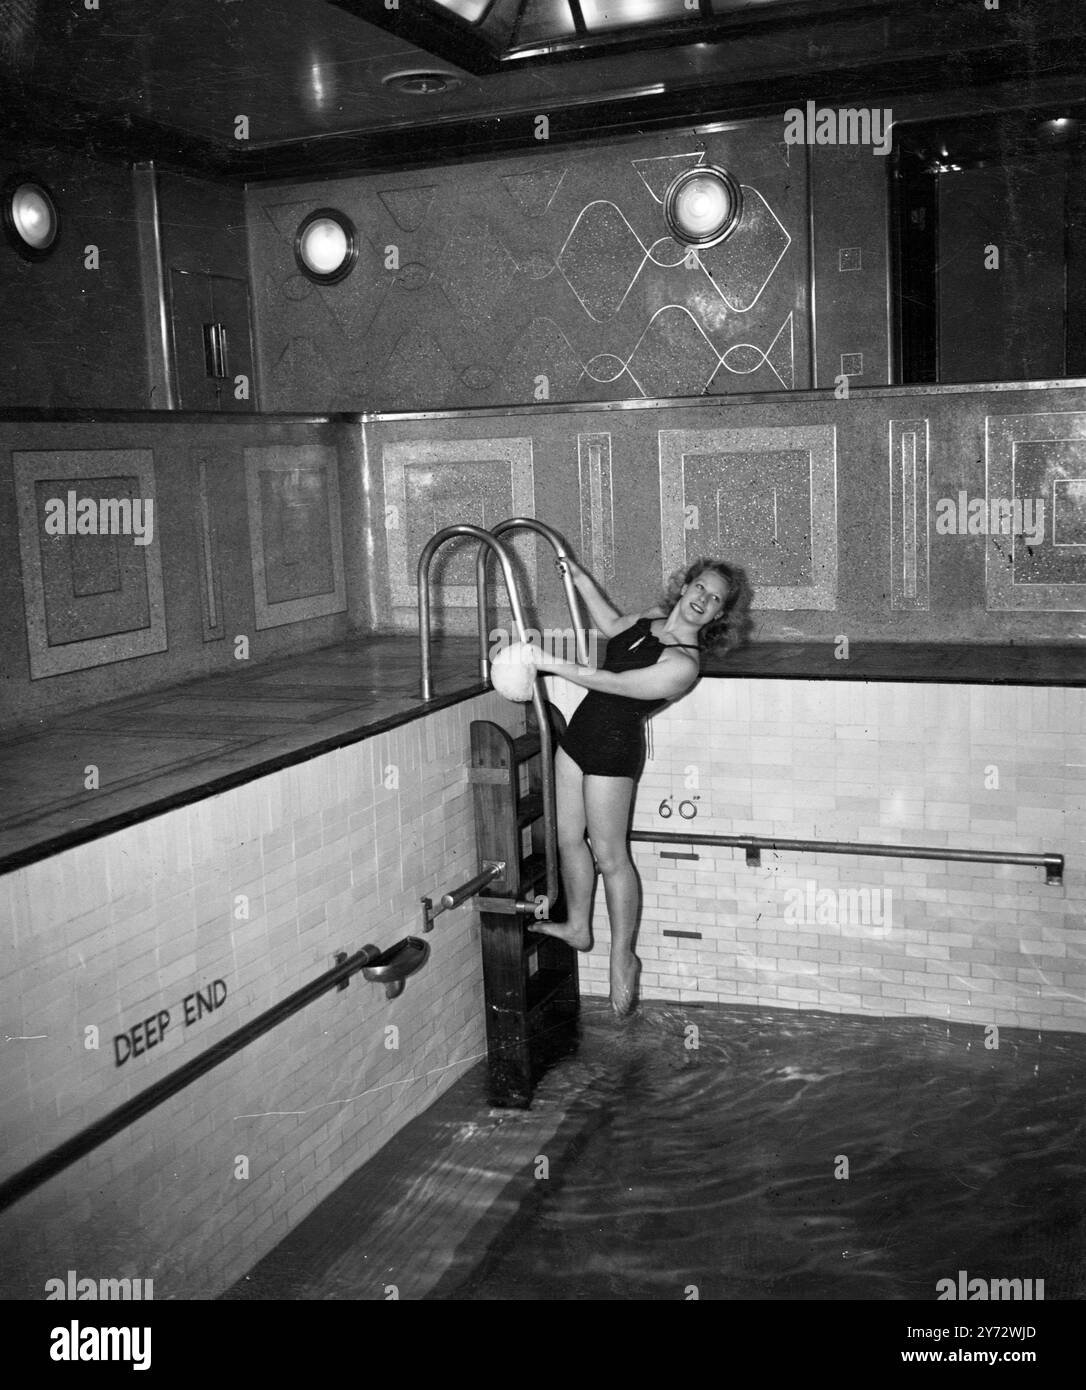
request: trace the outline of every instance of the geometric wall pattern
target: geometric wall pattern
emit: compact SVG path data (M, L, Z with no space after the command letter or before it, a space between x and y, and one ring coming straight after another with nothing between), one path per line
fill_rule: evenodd
M665 234L646 246L615 202L595 199L580 211L555 263L587 316L599 323L613 318L623 306L646 266L682 270L684 281L693 277L703 313L696 315L686 303L668 303L654 310L627 358L611 352L599 354L583 365L584 374L595 382L610 383L626 378L626 395L667 397L682 393L703 394L720 371L744 377L767 365L783 389L794 388L793 312L788 313L767 346L740 340L718 350L703 323L723 322L727 314L747 313L756 305L791 243L792 238L758 189L743 186L744 214L732 238L725 245L694 251ZM678 162L695 165L704 161L704 151L689 155L634 161L640 176L657 202L663 201L644 167L665 164L668 177Z
M542 167L521 157L396 176L343 178L299 189L250 189L253 271L269 405L279 409L343 408L387 411L635 398L654 399L799 388L809 384L810 358L807 324L807 160L787 160L777 120L696 135L664 135L576 153ZM669 237L661 201L668 184L680 170L705 162L722 163L741 181L744 203L740 225L722 245L692 252ZM358 228L359 255L352 274L335 285L315 285L297 273L292 247L297 227L314 206L341 207Z
M336 449L317 445L276 445L245 449L246 482L257 629L264 629L346 610L347 601Z
M383 451L386 532L392 608L410 610L410 615L400 615L412 623L417 607L417 562L426 544L439 529L456 524L469 524L487 529L512 516L534 517L535 503L532 442L530 438L492 438L468 440L416 440L385 444ZM431 563L430 588L442 607L474 607L476 600L475 567L478 544L471 537L451 539L437 551ZM526 581L528 594L535 593L535 546L521 531L501 538L514 552L518 582ZM504 608L504 584L495 561L491 568L491 591Z
M897 610L926 610L929 606L929 534L928 511L929 461L929 429L927 419L889 421L889 478L891 557L891 607Z
M663 578L701 556L714 555L743 565L757 591L757 606L780 610L833 610L837 603L836 430L831 426L659 431L660 502Z
M31 680L165 651L167 641L160 547L157 542L153 454L148 450L59 450L42 452L16 452L12 455L17 504L19 541ZM135 534L98 534L108 527L113 530L126 511L133 518L140 516L149 543L138 543ZM46 504L59 500L63 505L63 534L47 534L46 517L57 513ZM141 510L104 508L102 502L124 503L140 502ZM81 517L92 533L69 534Z
M986 597L988 610L1086 611L1086 412L1051 412L1016 416L988 416L986 420L986 499L989 528L986 550ZM1010 515L1022 517L1024 534L1004 534L999 502L1010 503Z

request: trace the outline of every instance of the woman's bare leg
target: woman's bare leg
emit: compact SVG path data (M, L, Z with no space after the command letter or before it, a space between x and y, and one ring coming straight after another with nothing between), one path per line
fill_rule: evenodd
M590 917L595 888L595 867L592 854L584 840L586 816L583 786L585 780L578 765L560 747L555 758L556 805L561 874L567 904L567 924L529 923L531 929L559 938L580 951L588 951L592 944Z
M584 776L584 801L589 835L594 855L603 876L611 931L610 966L610 994L612 1008L620 1018L628 1014L635 1008L640 963L633 950L640 911L640 882L629 855L627 838L634 782L632 778Z

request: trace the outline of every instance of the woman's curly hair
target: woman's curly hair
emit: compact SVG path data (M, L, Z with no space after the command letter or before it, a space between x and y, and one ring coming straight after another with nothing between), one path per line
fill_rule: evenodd
M746 572L738 565L706 557L694 562L688 569L675 571L671 576L661 604L669 614L678 601L683 587L693 581L703 572L710 571L720 575L729 587L720 613L700 630L698 640L701 653L708 655L722 654L746 645L754 625L750 612L754 597L754 591Z

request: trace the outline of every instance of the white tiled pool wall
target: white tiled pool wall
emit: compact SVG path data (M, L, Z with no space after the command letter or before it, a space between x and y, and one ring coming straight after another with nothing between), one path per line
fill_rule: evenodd
M1061 851L1067 860L1064 887L1046 886L1042 868L792 852L763 852L761 868L747 867L743 849L634 844L634 857L643 883L644 907L639 946L643 998L768 1005L890 1016L912 1015L994 1025L1086 1031L1086 691L1079 689L717 678L702 680L693 692L651 720L651 747L637 797L634 828L1024 852ZM582 993L606 995L608 931L602 886L596 903L596 946L581 964ZM570 712L579 696L553 682L555 703ZM664 849L699 853L697 861L660 858ZM700 939L664 935L674 931L700 933Z
M655 720L634 823L639 827L1065 853L1065 887L1046 887L1041 869L781 852L748 869L742 850L700 848L698 861L663 860L654 845L634 847L646 898L640 942L644 998L744 1003L1086 1031L1086 988L1086 743L1083 690L711 679ZM3 1174L12 1173L330 967L335 951L389 945L420 930L419 896L459 883L477 870L467 759L469 721L482 716L518 730L523 712L490 694L0 877L0 908L8 934L4 956ZM41 1298L46 1279L85 1269L91 1276L156 1278L155 1297L205 1297L231 1283L485 1051L478 918L466 906L437 918L430 962L395 1002L356 975L349 988L314 1003L19 1203L0 1220L6 1297ZM160 1040L117 1066L114 1038L167 1008L172 1018ZM581 963L584 993L606 993L607 912L599 894L596 949ZM186 1024L183 1001L221 979L227 990L222 1007ZM567 710L576 698L568 688L554 695Z
M477 872L473 811L467 775L470 720L487 717L516 732L523 728L523 711L491 693L0 877L4 1034L2 1172L10 1175L333 966L335 953L421 934L421 897L454 887ZM238 1278L399 1129L486 1052L478 915L463 907L440 915L430 936L431 958L396 1001L357 974L345 991L325 995L19 1202L0 1219L4 1255L0 1294L41 1299L45 1280L74 1269L91 1277L155 1279L154 1297L210 1297ZM167 1027L136 1030L141 1050L118 1065L114 1037L167 1009ZM200 989L211 1000L225 984L227 998L216 1010L185 1023L184 1000Z

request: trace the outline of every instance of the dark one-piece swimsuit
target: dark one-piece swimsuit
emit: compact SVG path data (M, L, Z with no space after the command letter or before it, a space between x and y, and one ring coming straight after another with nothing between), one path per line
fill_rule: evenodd
M645 700L590 690L574 712L560 745L587 775L637 778L644 756L643 720L670 702L666 699ZM652 618L644 617L609 641L602 669L615 674L654 666L667 645L681 646L697 651L690 644L664 644L651 631Z

